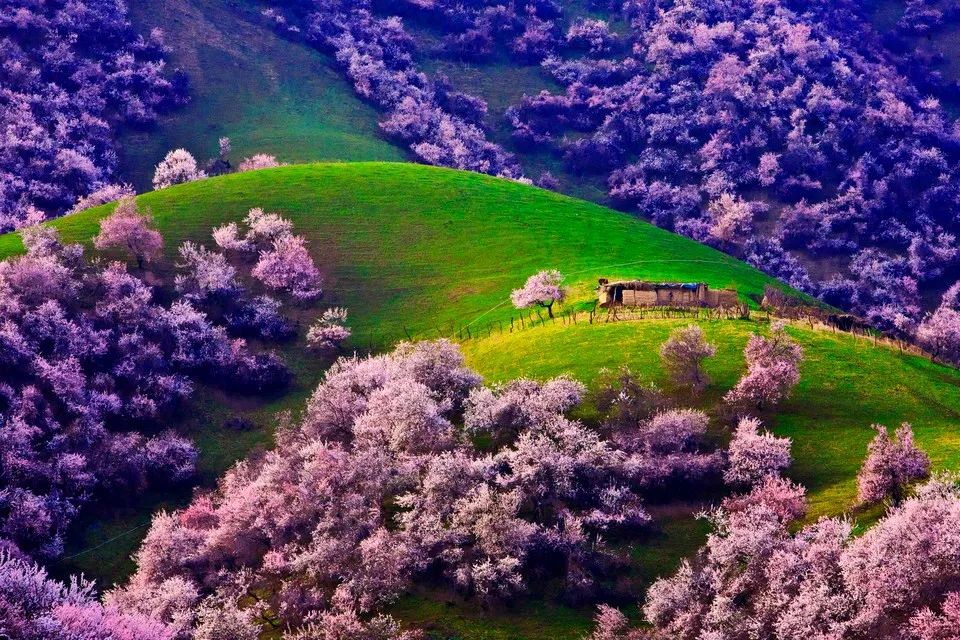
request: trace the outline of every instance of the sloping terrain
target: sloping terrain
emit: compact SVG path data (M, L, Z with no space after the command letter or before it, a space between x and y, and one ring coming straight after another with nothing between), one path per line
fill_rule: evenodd
M310 242L311 252L327 278L324 305L346 305L354 338L345 351L379 351L405 338L461 337L468 362L491 382L520 376L545 377L567 372L590 384L600 368L626 364L649 380L666 382L656 350L672 329L689 319L652 319L614 323L562 322L509 332L510 321L520 317L509 303L509 293L537 269L556 268L565 273L572 294L565 309L589 310L597 277L709 282L712 287L736 287L743 300L756 300L771 279L735 259L626 215L546 191L481 175L407 164L360 163L299 165L220 177L141 195L138 203L151 210L165 241L165 257L152 271L169 279L179 244L188 239L212 245L210 228L243 217L252 206L283 214ZM796 326L789 331L807 350L799 387L770 425L779 434L793 437L795 463L788 475L810 488L813 516L847 512L854 496L854 476L867 447L871 422L913 422L919 444L929 452L937 468L959 468L960 373L861 338ZM201 448L202 483L210 485L225 468L257 446L269 446L271 416L280 409L298 410L330 361L305 352L300 339L281 351L297 376L289 393L262 402L199 389L182 426ZM458 638L579 637L589 625L591 610L564 608L548 599L505 610L483 610L439 594L417 593L402 600L394 610L403 619ZM145 504L92 515L71 542L62 568L95 577L105 586L131 570L127 557L136 547L154 508L182 503L188 496L158 496ZM652 506L658 530L632 548L638 584L667 573L702 542L707 526L692 518L698 504L668 502ZM763 321L755 320L699 320L718 353L707 366L714 383L696 405L710 407L731 387L743 369L742 348L751 332L767 330ZM89 243L109 205L53 221L66 241ZM239 435L222 427L225 418L240 414L250 417L260 429ZM23 250L18 235L0 236L0 258ZM319 309L299 311L302 334ZM874 512L854 514L868 523Z
M254 153L270 153L284 163L324 160L403 160L406 153L380 136L377 112L354 96L353 90L332 66L329 58L306 45L281 38L266 25L258 13L264 6L254 0L227 1L221 0L146 0L130 3L131 20L143 33L160 27L171 53L167 56L170 66L184 69L190 77L190 103L161 119L155 127L145 131L129 129L121 133L120 177L133 183L138 191L149 190L154 167L170 149L185 147L201 161L216 154L218 137L227 136L232 139L234 163Z

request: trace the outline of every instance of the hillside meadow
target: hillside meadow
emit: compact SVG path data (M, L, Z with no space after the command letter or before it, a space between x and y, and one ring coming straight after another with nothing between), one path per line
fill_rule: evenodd
M154 27L162 27L169 50L168 65L188 72L190 81L190 103L162 117L157 125L147 130L127 126L120 131L120 179L132 182L139 192L150 188L154 167L170 149L185 147L201 161L216 155L219 136L231 137L234 164L255 153L273 153L281 162L385 160L404 160L407 154L380 135L377 111L356 97L351 86L337 73L330 58L305 44L280 37L258 13L268 5L252 0L226 3L219 0L146 0L130 4L131 20L144 34Z
M211 245L210 228L240 218L257 205L289 218L310 243L311 253L325 274L327 292L320 306L296 312L302 331L326 305L347 306L354 335L344 352L384 351L399 340L444 337L460 340L468 362L491 383L521 376L543 378L569 373L590 385L600 369L625 365L669 389L656 351L672 330L691 321L675 319L567 324L562 321L511 332L508 324L519 316L509 303L509 292L536 270L555 267L566 274L571 293L566 309L589 310L597 277L708 282L714 288L734 287L753 307L771 278L724 254L603 207L524 185L479 175L408 164L365 163L299 165L219 177L141 195L138 204L151 210L165 241L164 258L150 268L156 278L170 282L179 244L188 239ZM871 435L870 423L913 423L919 444L929 452L936 468L960 468L960 372L855 337L792 325L788 331L806 350L800 384L789 401L767 422L777 434L792 437L795 462L788 475L809 488L812 518L848 512L866 525L878 514L851 512L855 475ZM298 410L331 361L305 352L301 339L280 350L297 377L286 394L262 401L199 388L183 420L182 429L197 441L201 454L201 483L209 487L232 462L271 442L272 415L281 410ZM414 592L393 606L403 621L426 627L441 637L482 638L577 638L588 628L592 611L559 605L546 585L524 605L486 610L428 590ZM189 495L163 496L90 514L70 542L61 571L82 571L105 586L128 575L133 565L127 558L136 548L154 509L181 506ZM708 527L693 516L706 503L668 501L650 506L657 523L647 538L629 544L637 593L655 577L666 574L702 543ZM698 320L719 351L706 367L714 383L699 400L673 394L678 404L712 408L743 371L742 349L751 333L768 330L758 316L748 320ZM65 240L89 244L109 205L53 221ZM251 418L259 428L238 434L223 427L224 420L237 414ZM0 257L23 251L18 235L0 236ZM716 420L716 437L726 438L725 428ZM581 417L593 419L588 406Z

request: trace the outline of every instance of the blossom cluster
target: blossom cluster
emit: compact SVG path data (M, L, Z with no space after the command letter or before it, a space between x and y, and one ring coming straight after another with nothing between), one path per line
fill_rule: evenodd
M112 132L118 123L150 124L158 114L185 99L185 75L166 73L162 32L155 29L146 37L136 33L127 18L127 7L122 0L53 1L49 2L8 1L0 9L0 112L0 232L20 227L66 212L80 199L111 184L118 160Z
M599 580L616 569L617 561L603 543L604 536L645 527L651 520L641 500L647 488L699 482L719 474L724 455L706 446L707 415L695 410L667 410L629 428L608 433L609 437L565 415L583 400L584 386L566 377L542 382L520 380L493 387L480 386L480 377L465 367L459 349L445 341L400 344L392 354L337 360L311 398L301 421L281 420L276 449L255 460L241 462L224 477L216 491L199 497L184 511L158 514L136 558L139 569L129 584L108 594L107 603L129 614L154 615L186 637L204 623L203 611L218 611L214 619L244 630L238 637L254 637L257 623L275 615L289 637L334 637L344 620L396 629L388 619L372 615L427 574L440 577L464 595L482 599L510 599L525 590L530 579L559 565L569 597L594 597Z

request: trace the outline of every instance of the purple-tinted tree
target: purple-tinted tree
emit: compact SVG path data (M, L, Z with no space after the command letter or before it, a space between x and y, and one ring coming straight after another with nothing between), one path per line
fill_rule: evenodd
M788 438L778 438L767 432L760 433L761 422L753 418L742 418L738 424L728 450L728 466L724 473L724 480L731 485L748 487L760 483L770 476L777 476L791 464L790 448L791 442Z
M337 307L326 310L316 322L308 329L307 338L308 345L314 348L324 350L331 350L339 348L342 343L351 336L351 330L345 325L347 318L347 309Z
M717 200L711 201L708 207L710 222L707 239L715 243L722 248L729 249L734 243L743 242L751 235L752 230L751 226L755 214L754 207L749 203L728 193L722 193Z
M629 456L627 463L635 482L641 487L660 487L671 484L682 484L694 486L708 478L718 476L723 464L723 453L708 448L706 435L710 419L701 411L683 409L660 412L631 429L617 433L613 439Z
M672 332L669 339L661 345L660 354L665 367L676 385L688 388L696 393L702 391L709 383L709 378L703 370L703 360L716 354L716 347L706 342L703 330L697 325L690 325L684 328L677 329Z
M241 289L236 279L236 270L227 260L223 254L211 251L188 240L179 247L180 260L176 265L183 271L175 277L175 288L189 299L200 302L212 297L223 297L235 294Z
M731 513L743 512L753 508L761 507L771 509L783 522L793 522L803 518L807 511L806 489L801 486L777 475L768 474L746 494L731 496L723 500L721 506L726 512Z
M594 619L594 629L585 640L642 640L646 634L638 629L631 628L628 618L617 609L606 605L599 605L597 613Z
M918 342L935 357L949 363L960 365L960 298L960 283L956 283L945 293L939 307L922 321L917 329L916 336Z
M861 504L871 504L890 498L895 505L901 503L907 488L910 484L928 477L930 472L930 460L926 453L916 446L911 425L904 423L896 431L892 439L885 426L874 425L877 434L869 444L867 456L857 476L858 500Z
M251 274L269 288L285 292L298 301L308 301L316 299L322 294L320 273L306 247L306 239L301 236L286 235L275 239L270 249L261 252L258 261L252 270Z
M604 20L577 18L566 32L566 41L569 46L586 49L592 54L606 54L617 41L617 34L610 31L608 23Z
M94 244L97 249L103 250L115 247L124 248L137 262L138 268L143 269L145 263L153 260L159 256L163 243L162 235L152 227L153 218L149 212L140 212L135 199L127 198L120 201L112 213L101 220L99 233L94 239Z

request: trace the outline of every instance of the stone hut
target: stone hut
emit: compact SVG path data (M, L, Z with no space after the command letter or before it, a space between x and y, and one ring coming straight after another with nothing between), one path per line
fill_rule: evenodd
M606 308L623 306L628 307L647 307L660 306L683 307L733 307L738 305L737 290L711 290L706 283L684 283L637 281L626 281L610 282L606 279L600 279L598 289L598 300L601 307Z

